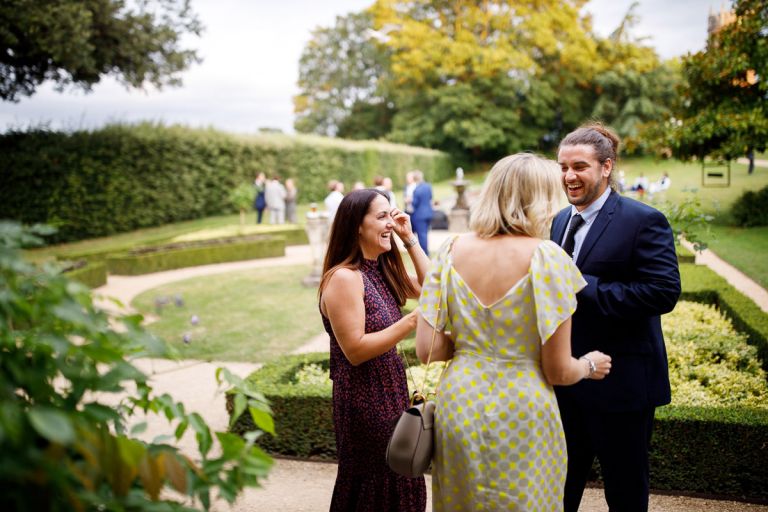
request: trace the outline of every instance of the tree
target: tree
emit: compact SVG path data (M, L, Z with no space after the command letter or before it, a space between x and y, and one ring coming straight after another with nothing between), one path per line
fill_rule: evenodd
M239 211L240 217L240 226L241 228L245 226L245 214L253 205L256 192L253 185L245 184L241 184L230 191L229 199L233 206Z
M479 3L470 1L444 1L410 2L394 0L378 0L371 9L377 29L386 34L386 45L390 48L392 80L397 92L392 138L405 142L421 143L443 139L445 144L430 146L453 150L457 148L474 155L496 156L511 149L537 147L542 136L561 128L565 117L572 116L567 122L575 124L583 118L583 107L573 111L572 106L582 104L581 98L597 68L596 42L590 35L590 21L578 13L585 2L581 0L562 2L553 0L516 2L497 0Z
M680 80L679 64L673 60L662 64L653 49L643 44L643 39L634 37L632 31L639 19L635 12L639 4L635 1L630 7L619 25L607 38L598 40L598 51L602 70L594 78L592 84L596 95L590 117L598 119L614 128L622 138L627 152L646 151L648 145L640 133L642 127L651 122L657 122L668 118L671 112L670 107L675 101L675 90Z
M351 138L379 138L388 132L392 107L386 85L389 73L388 55L386 50L371 37L372 22L370 15L364 12L337 17L335 26L331 28L319 28L313 31L311 40L305 47L300 60L298 85L301 91L294 99L294 109L297 116L294 126L298 132L333 136L339 134Z
M735 20L710 36L706 50L684 57L682 71L685 81L680 91L681 101L675 111L675 117L656 127L660 144L671 148L675 157L684 161L696 158L702 160L707 157L730 160L757 151L764 151L768 140L768 79L768 4L763 0L735 0L734 5Z
M6 101L17 101L23 96L32 96L44 80L53 80L60 91L71 85L88 91L106 75L114 76L127 87L141 88L148 83L158 88L180 85L179 73L200 60L196 51L182 48L180 39L185 32L200 35L202 28L196 16L190 9L190 0L139 0L134 8L126 7L124 0L59 0L54 2L31 0L5 0L0 5L0 98Z
M112 318L94 305L90 289L61 275L61 269L51 265L38 267L23 260L20 247L42 243L40 236L53 232L49 227L23 228L16 223L0 222L0 355L0 482L5 510L66 511L72 510L173 511L197 510L175 500L185 497L209 510L213 491L231 504L245 486L257 486L267 475L273 460L254 444L263 431L274 434L274 425L266 399L243 380L224 369L217 370L217 380L233 384L234 421L247 409L259 430L246 434L244 439L232 433L212 432L199 413L189 412L169 395L156 395L149 384L149 378L130 362L135 357L166 357L173 355L167 345L143 329L141 315ZM155 414L168 421L169 437L146 443L136 437L147 425L130 420L145 414ZM187 430L194 432L199 452L194 461L167 442L178 441ZM213 434L222 450L213 450Z

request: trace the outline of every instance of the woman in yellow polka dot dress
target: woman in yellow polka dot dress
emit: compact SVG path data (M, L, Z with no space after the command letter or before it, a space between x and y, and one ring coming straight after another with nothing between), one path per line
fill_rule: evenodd
M433 511L491 510L506 511L561 511L567 463L566 444L552 385L570 385L584 378L601 379L610 371L610 357L600 352L591 352L578 359L571 356L570 337L571 317L576 307L575 295L586 283L570 257L548 237L550 223L559 206L560 183L558 166L553 162L528 153L505 157L492 168L471 214L470 232L445 242L425 280L420 300L421 314L417 329L417 354L425 362L430 349L433 328L437 329L432 355L432 360L452 360L441 381L438 393L435 430L436 452L433 467Z

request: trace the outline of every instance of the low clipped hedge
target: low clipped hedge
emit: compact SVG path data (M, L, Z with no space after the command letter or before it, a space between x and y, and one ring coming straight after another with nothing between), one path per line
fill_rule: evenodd
M106 264L103 262L91 262L85 261L83 265L79 265L74 268L63 270L69 278L80 282L91 288L96 288L104 285L107 281L107 273Z
M246 237L236 237L225 239L211 240L138 248L126 254L109 256L106 261L109 273L121 275L137 275L186 267L226 262L272 257L285 256L285 238L265 235Z
M331 395L330 387L321 385L309 386L297 383L296 374L302 368L308 365L315 364L327 371L329 367L329 357L327 353L314 353L291 356L286 356L266 364L247 379L270 401L275 425L276 436L266 434L259 439L259 444L270 452L291 456L316 458L323 460L331 460L336 458L336 445L333 425ZM234 424L230 430L241 435L256 428L249 414L244 414ZM231 416L233 410L232 395L227 395L227 410Z
M651 488L656 489L715 494L736 499L768 500L768 452L768 410L735 407L717 408L666 406L657 410L651 449ZM249 381L271 401L277 436L265 435L258 441L267 451L288 456L332 460L336 457L332 412L332 393L330 383L298 384L296 377L304 368L314 364L327 371L329 364L327 352L283 357L266 365L249 377ZM241 434L256 429L249 415L243 415L234 424L230 431ZM232 414L232 403L228 396L227 409ZM411 353L408 361L415 361L415 354Z
M650 455L651 476L651 488L662 490L680 490L726 496L738 499L768 502L768 410L744 408L715 408L668 406L657 409Z
M768 371L768 314L760 309L755 302L734 288L723 278L707 267L699 265L681 264L680 269L683 286L683 291L681 299L705 303L714 305L731 320L735 329L741 333L746 334L748 343L756 347L764 370Z

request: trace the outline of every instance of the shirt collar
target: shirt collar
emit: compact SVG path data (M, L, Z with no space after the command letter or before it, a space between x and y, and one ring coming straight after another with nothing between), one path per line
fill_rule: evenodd
M580 212L572 204L571 209L571 217L576 214L580 214L586 224L589 225L596 217L608 198L612 190L609 185L601 195L601 196L586 208Z

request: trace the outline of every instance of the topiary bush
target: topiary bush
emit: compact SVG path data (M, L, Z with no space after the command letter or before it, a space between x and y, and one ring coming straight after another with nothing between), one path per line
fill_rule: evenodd
M731 209L731 213L737 225L743 227L765 226L768 225L768 209L766 206L768 203L768 185L757 192L753 191L746 191L736 200Z

